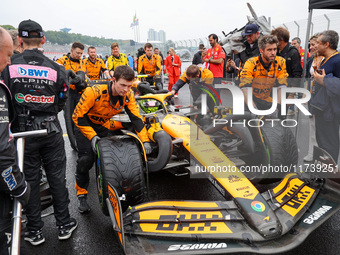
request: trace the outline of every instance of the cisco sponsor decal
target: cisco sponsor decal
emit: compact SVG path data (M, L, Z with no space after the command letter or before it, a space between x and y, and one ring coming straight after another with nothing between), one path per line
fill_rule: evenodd
M252 209L258 212L262 212L265 211L265 205L261 202L257 201L253 201L251 204Z
M304 218L303 222L310 225L314 223L314 221L316 221L330 210L332 209L332 206L327 206L325 205L321 207L305 219Z
M39 96L32 95L30 94L24 95L21 93L17 93L19 94L15 94L15 98L17 102L22 103L24 102L28 103L32 102L33 103L54 103L54 100L55 96L47 96L43 95Z
M186 244L170 245L168 249L168 251L189 250L207 250L218 249L227 248L227 244L225 243L198 243L196 244Z

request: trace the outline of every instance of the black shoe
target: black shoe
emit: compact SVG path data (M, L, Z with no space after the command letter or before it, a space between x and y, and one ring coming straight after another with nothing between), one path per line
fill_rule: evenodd
M24 240L30 242L31 244L32 245L37 246L35 245L39 245L45 242L45 239L42 233L42 231L41 229L37 231L31 231L25 232Z
M62 226L59 226L59 230L58 239L61 240L65 240L70 238L72 234L72 233L77 227L77 222L74 218L70 218L70 222Z
M78 209L80 213L88 213L90 210L90 208L87 202L87 195L79 195L78 197L80 205L79 205Z

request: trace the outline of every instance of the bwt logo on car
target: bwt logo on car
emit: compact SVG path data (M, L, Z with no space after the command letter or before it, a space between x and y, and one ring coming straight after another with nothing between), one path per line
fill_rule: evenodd
M44 70L43 70L28 68L26 69L22 67L18 67L18 74L22 76L27 76L36 77L47 78L48 76L48 72L50 71Z
M24 95L20 93L19 93L15 95L15 99L20 103L26 102L29 103L29 102L36 103L54 103L54 100L55 96L44 96L46 95L39 96L35 96L30 94Z

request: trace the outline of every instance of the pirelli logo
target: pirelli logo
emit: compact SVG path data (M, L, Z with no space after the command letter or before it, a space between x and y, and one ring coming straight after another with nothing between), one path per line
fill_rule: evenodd
M210 234L223 233L232 233L224 221L208 221L211 219L220 219L224 216L219 212L211 212L202 214L198 213L193 213L181 214L179 215L175 213L171 215L167 214L159 215L158 219L156 219L160 221L157 223L141 223L140 226L143 232L162 233L171 234L169 233L180 234L201 234L206 233L204 234L212 233ZM141 212L141 220L144 218ZM197 220L197 222L194 221Z

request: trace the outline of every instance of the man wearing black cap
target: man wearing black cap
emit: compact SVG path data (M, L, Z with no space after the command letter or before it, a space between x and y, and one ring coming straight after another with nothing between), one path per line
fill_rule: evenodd
M246 41L245 43L246 49L238 55L242 61L240 62L244 64L249 58L253 57L258 56L260 52L259 49L258 45L259 33L259 27L255 24L249 24L245 26L245 31L241 34L246 37Z
M15 99L14 106L17 116L14 120L11 127L12 132L19 132L32 130L47 129L48 133L47 137L37 138L26 138L24 157L24 172L27 180L31 187L31 193L29 203L26 210L27 221L25 239L33 245L38 245L46 241L41 231L44 224L41 219L40 184L40 166L43 163L54 202L54 213L59 230L58 239L62 240L70 238L77 225L76 219L70 218L68 207L69 201L68 191L66 187L66 159L63 136L61 127L57 117L58 112L62 110L65 104L67 97L68 86L64 67L56 63L44 56L41 50L41 45L45 43L45 39L42 28L39 24L31 20L24 20L19 25L19 41L23 46L24 51L20 54L14 55L11 60L12 64L5 69L3 73L4 81L8 84L12 94Z

